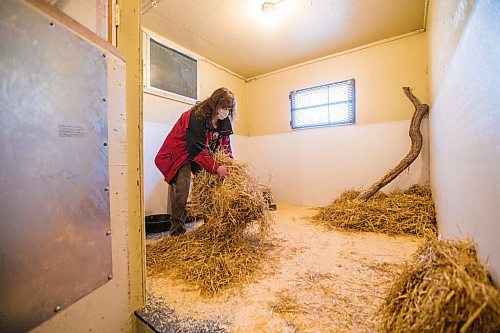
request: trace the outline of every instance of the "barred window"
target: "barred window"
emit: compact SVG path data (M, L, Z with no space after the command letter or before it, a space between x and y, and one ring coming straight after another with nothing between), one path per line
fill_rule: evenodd
M292 91L289 96L291 105L291 120L290 124L293 129L318 127L351 124L355 124L355 80L352 79L309 88Z
M197 66L197 60L181 51L168 47L147 34L146 78L146 88L150 91L192 101L196 101L198 97Z

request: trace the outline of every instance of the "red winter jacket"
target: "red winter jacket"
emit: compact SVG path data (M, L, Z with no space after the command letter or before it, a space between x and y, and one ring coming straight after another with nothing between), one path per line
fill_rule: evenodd
M210 121L203 119L198 119L192 111L188 110L182 114L168 135L156 156L155 161L156 166L164 176L165 181L170 184L181 166L189 160L196 163L192 163L192 169L195 173L200 170L200 167L212 173L216 173L219 164L212 158L211 154L215 153L218 149L223 149L232 159L229 136L233 133L230 119L218 120L218 126L215 130Z

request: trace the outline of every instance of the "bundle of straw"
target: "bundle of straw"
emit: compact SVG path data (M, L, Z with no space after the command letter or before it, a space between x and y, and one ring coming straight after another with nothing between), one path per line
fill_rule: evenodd
M352 190L344 191L331 205L320 208L317 214L312 217L312 221L329 229L344 229L353 231L376 232L391 234L409 234L421 236L435 235L437 231L434 203L431 196L430 187L421 185L413 185L404 191L396 190L388 194L379 192L366 201L356 200L360 192Z
M493 285L487 271L479 262L473 245L471 241L453 242L447 242L429 238L421 247L393 286L380 311L385 332L500 332L500 290Z
M204 224L192 232L178 237L167 237L154 244L147 246L147 265L152 273L168 273L200 287L201 292L205 294L214 294L225 286L238 284L248 280L259 268L265 256L265 240L273 220L259 185L251 176L246 164L234 161L220 153L216 155L216 160L229 168L229 175L222 180L218 175L202 171L194 177L188 210L192 216L203 216Z

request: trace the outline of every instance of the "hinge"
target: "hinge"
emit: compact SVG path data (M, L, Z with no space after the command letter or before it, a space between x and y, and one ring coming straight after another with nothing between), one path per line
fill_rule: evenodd
M118 3L115 6L115 25L117 28L120 24L120 7Z

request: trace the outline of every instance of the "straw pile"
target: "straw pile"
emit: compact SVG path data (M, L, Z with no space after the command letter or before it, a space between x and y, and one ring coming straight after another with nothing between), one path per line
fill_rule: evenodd
M324 226L330 229L344 229L353 231L376 232L386 233L391 235L406 234L421 236L435 235L437 230L434 205L429 186L413 185L404 191L396 190L388 194L378 192L366 201L356 200L360 192L353 190L344 191L331 205L320 208L317 214L312 217L313 222Z
M472 242L446 242L435 239L429 239L417 252L400 277L393 286L381 310L383 329L388 332L500 332L500 290L493 285L487 271L478 261Z
M259 185L251 176L246 165L229 159L222 154L218 154L215 159L229 168L229 175L223 180L218 176L202 170L194 179L188 209L191 216L203 216L204 224L190 233L176 237L167 237L154 244L147 245L147 265L152 273L167 273L198 286L203 294L214 294L222 288L231 285L236 285L248 280L260 267L265 255L266 245L265 240L272 222L272 217Z

